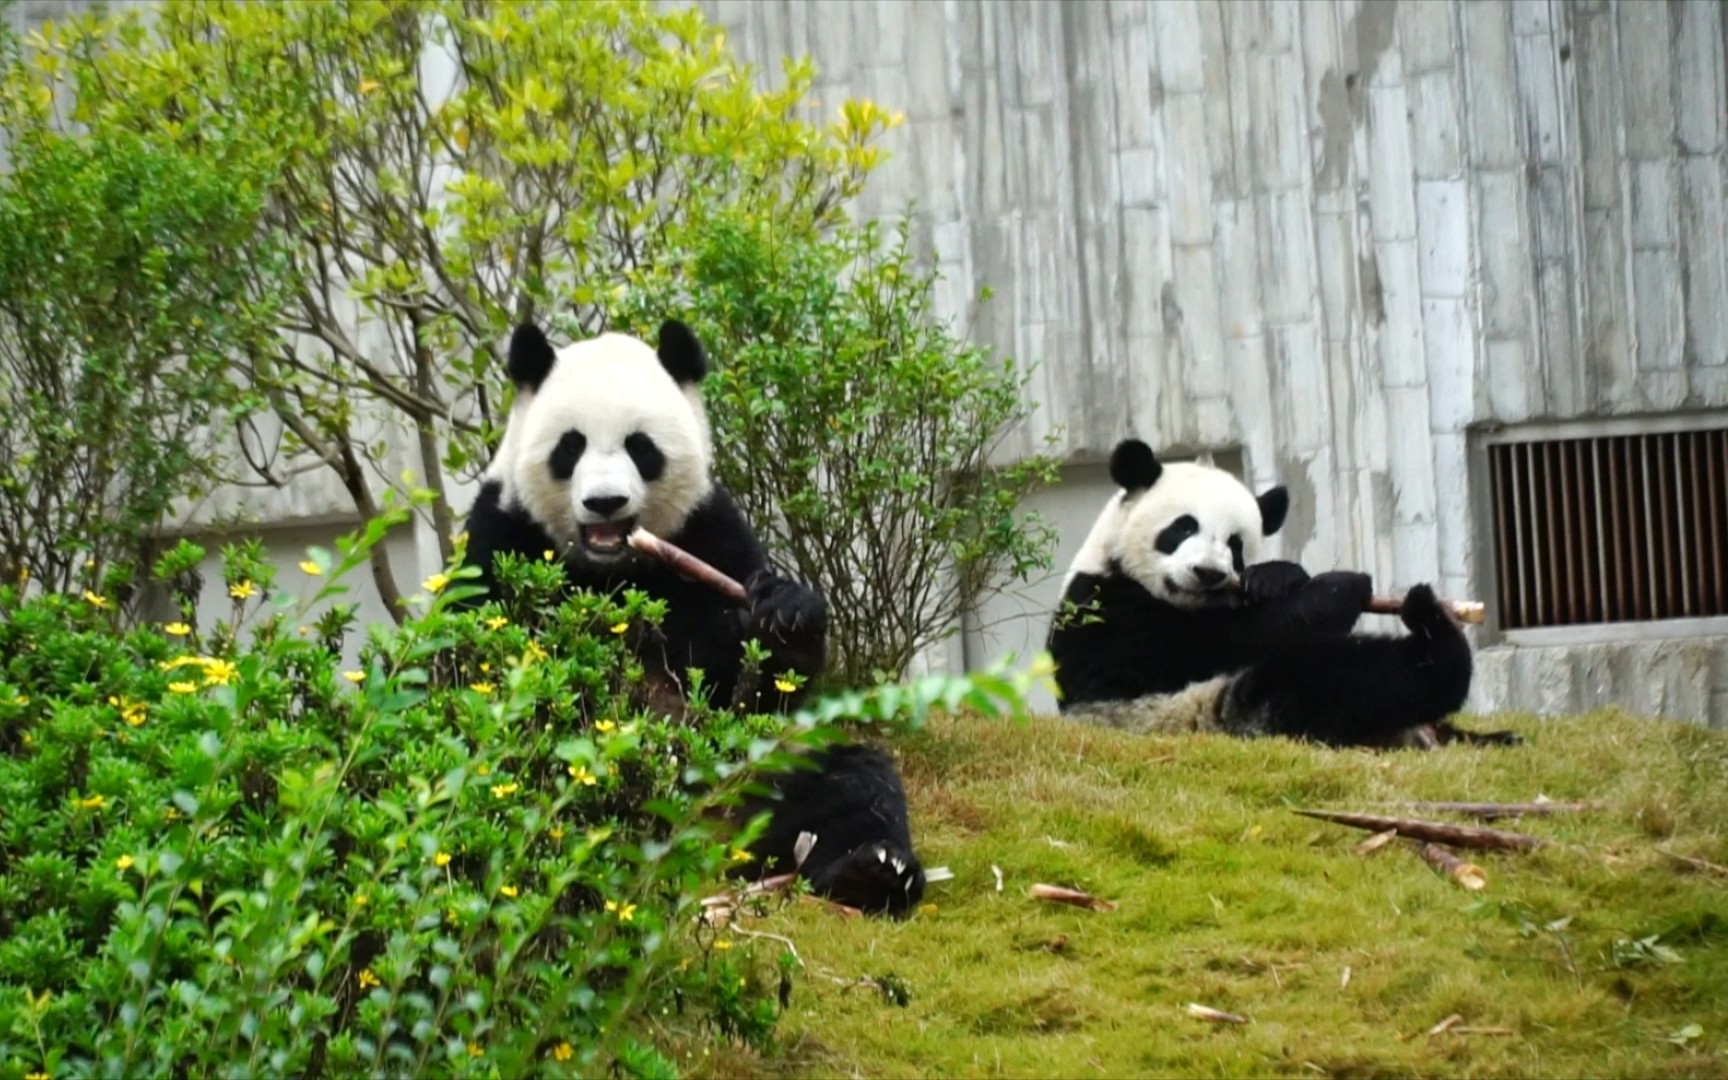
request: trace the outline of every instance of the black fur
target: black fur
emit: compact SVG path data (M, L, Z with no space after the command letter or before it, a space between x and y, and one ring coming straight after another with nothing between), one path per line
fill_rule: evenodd
M555 361L555 352L545 335L536 325L525 323L515 329L508 350L507 372L518 387L536 391L551 371Z
M639 588L667 602L668 610L656 639L642 644L643 662L683 684L689 667L702 668L710 702L730 705L743 667L743 642L754 636L770 649L769 673L792 671L811 679L821 672L825 662L827 615L825 600L815 590L771 573L763 550L728 491L717 484L669 541L744 583L750 599L742 608L701 584L688 581L659 562L635 553L603 571L574 558L564 564L571 585L606 592L625 587ZM521 506L502 506L499 482L485 482L468 518L467 562L481 569L483 585L494 588L493 563L503 552L534 560L560 545ZM773 709L782 697L771 687L748 705Z
M707 373L707 362L705 352L694 332L682 322L675 320L665 320L659 330L657 352L663 366L681 386L700 382Z
M766 876L790 872L796 867L795 848L800 832L810 832L817 837L800 870L816 893L864 911L903 917L921 900L926 886L924 871L913 851L906 795L891 757L878 749L856 745L839 745L811 754L811 768L796 768L774 778L772 795L747 800L741 813L745 820L762 810L781 805L796 807L796 813L777 813L750 849L756 860L735 872Z

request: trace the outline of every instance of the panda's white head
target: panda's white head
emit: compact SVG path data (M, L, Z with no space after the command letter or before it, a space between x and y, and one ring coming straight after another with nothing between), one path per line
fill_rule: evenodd
M1277 486L1257 497L1229 472L1211 466L1185 463L1161 464L1147 444L1131 438L1117 445L1110 460L1110 476L1123 490L1112 497L1087 538L1069 573L1107 574L1119 572L1136 581L1155 597L1182 608L1223 607L1235 602L1235 586L1245 565L1258 561L1262 541L1282 527L1289 506L1286 489Z
M624 334L610 333L554 351L544 334L531 324L519 326L510 343L508 370L518 390L504 438L486 476L501 483L506 504L518 503L565 548L565 557L605 562L625 557L629 532L637 525L666 537L674 534L710 491L711 438L698 384L708 370L705 355L695 335L682 322L666 321L660 329L657 349Z

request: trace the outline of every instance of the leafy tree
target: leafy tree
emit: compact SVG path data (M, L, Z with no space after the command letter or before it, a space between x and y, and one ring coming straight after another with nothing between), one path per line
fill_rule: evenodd
M219 168L164 140L115 130L84 137L39 131L26 131L10 146L11 170L0 178L0 398L7 420L0 428L0 573L8 583L33 579L49 589L64 589L93 566L99 579L114 563L138 559L142 545L176 499L215 483L223 458L216 435L243 401L242 389L225 377L228 365L266 347L275 334L276 260L256 231L262 195L256 171L237 156ZM244 273L229 252L254 246L254 270Z
M680 233L680 256L645 271L620 305L619 318L644 328L664 309L684 310L721 363L706 392L714 422L718 471L769 538L769 547L826 590L830 608L831 673L843 686L902 676L916 653L954 631L959 616L985 594L1048 564L1053 535L1036 515L1017 516L1017 505L1033 485L1054 479L1055 461L1038 455L995 467L991 457L1003 436L1027 417L1023 376L1012 362L956 337L932 312L934 276L914 265L905 223L889 237L875 224L841 225L818 236L763 218L728 213L694 224Z
M218 168L268 152L275 168L261 228L285 237L292 291L281 326L294 333L272 352L252 357L244 374L280 420L281 441L254 461L268 482L283 483L307 462L333 471L365 518L379 513L381 486L402 486L405 465L434 493L430 515L447 556L455 529L448 480L472 478L484 464L504 417L502 354L512 323L557 314L586 331L599 330L606 300L631 274L663 257L671 228L697 211L722 205L805 232L835 221L881 153L871 145L892 119L869 103L847 102L833 126L813 124L808 62L789 61L781 88L762 92L697 10L663 11L644 0L588 0L582 3L372 0L304 4L168 0L148 23L130 10L110 19L91 13L38 36L32 58L0 91L4 124L14 132L70 119L97 132L137 132L182 148ZM240 244L230 254L262 296L275 269L265 252ZM398 588L380 548L372 566L384 602L400 616ZM48 86L65 78L65 116Z

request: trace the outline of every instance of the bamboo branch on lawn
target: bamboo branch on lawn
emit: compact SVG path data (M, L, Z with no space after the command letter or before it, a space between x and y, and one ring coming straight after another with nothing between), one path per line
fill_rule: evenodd
M1295 808L1293 812L1305 816L1376 832L1395 830L1404 837L1447 844L1464 848L1527 851L1548 843L1540 838L1508 831L1379 815Z

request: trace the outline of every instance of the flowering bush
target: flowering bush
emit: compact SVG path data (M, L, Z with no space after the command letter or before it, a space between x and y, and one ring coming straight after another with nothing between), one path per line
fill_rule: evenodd
M697 901L749 836L725 838L712 811L738 792L747 762L772 763L797 744L822 737L842 707L826 703L796 722L696 708L694 720L675 726L626 704L641 670L624 643L631 624L661 617L663 605L639 595L561 597L561 570L550 562L506 566L511 601L465 608L462 573L428 579L408 621L372 631L357 668L340 663L351 607L302 621L309 605L341 596L342 582L401 513L304 562L298 587L280 586L252 548L226 551L234 619L202 630L186 618L127 630L98 587L30 599L0 591L0 1075L385 1075L669 1074L668 1048L720 1036L759 1045L770 1038L789 965L766 943L696 929ZM848 700L850 715L884 716L983 691L963 679ZM154 569L171 586L203 553L184 543Z

